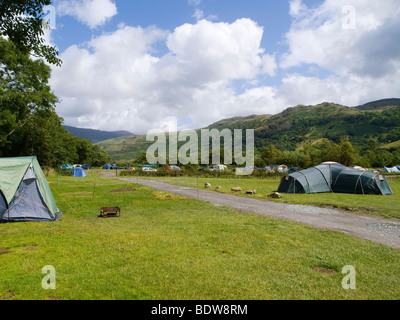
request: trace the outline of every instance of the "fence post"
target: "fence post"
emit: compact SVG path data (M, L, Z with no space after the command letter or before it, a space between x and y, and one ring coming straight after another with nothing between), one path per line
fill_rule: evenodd
M94 200L95 190L96 185L95 183L93 189L92 202L92 207L93 209L93 204Z

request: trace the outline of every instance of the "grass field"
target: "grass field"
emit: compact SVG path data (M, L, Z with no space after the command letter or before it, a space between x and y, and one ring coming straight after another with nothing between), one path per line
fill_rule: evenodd
M97 300L110 299L115 300L214 299L243 300L288 299L400 299L400 274L399 269L400 251L354 238L338 233L249 213L238 212L227 207L216 207L208 203L152 190L146 187L106 178L99 178L96 172L84 179L54 176L48 179L59 207L65 214L60 221L48 223L24 223L0 224L0 300L65 300L82 299ZM343 290L342 285L342 268L351 264L356 270L356 290ZM46 290L42 289L42 267L52 265L56 271L56 290ZM122 217L103 219L97 217L101 206L120 206Z
M400 178L390 178L389 176L388 180L394 193L392 196L337 194L330 193L316 194L283 194L281 199L268 199L274 201L298 204L336 207L352 211L371 214L378 215L390 218L400 218ZM205 183L210 183L212 187L213 192L220 192L266 200L269 195L277 190L280 182L280 178L241 178L237 177L233 178L214 178L192 177L151 177L149 178L172 184L196 188L201 188L206 190L204 187ZM254 195L246 195L245 191L254 189L258 192ZM241 187L243 192L235 192L231 191L232 187ZM223 188L219 190L214 190L219 186Z

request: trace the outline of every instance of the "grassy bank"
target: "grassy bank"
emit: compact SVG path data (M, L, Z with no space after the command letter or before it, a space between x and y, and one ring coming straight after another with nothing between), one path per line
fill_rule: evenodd
M152 190L146 187L91 175L85 179L55 176L48 178L58 205L65 214L60 221L52 223L20 223L0 225L0 299L141 299L254 299L400 299L400 274L398 270L400 251L357 239L338 233L314 228L222 207L216 207L208 203ZM343 277L342 268L347 265L355 266L357 290L344 290L341 284ZM56 290L44 290L41 285L43 277L42 268L48 265L54 266L56 273ZM104 206L120 206L121 218L98 219L99 209Z

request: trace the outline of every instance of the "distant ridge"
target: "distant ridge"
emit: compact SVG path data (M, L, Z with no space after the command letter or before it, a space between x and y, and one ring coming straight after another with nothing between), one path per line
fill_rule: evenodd
M375 101L359 106L351 107L328 102L310 106L300 105L289 108L275 115L253 115L223 119L208 126L207 128L220 130L227 129L253 129L255 134L255 147L257 152L261 152L263 148L272 144L282 151L290 151L301 150L304 146L318 144L328 140L339 143L343 137L348 137L351 143L364 152L369 148L369 138L376 139L379 143L378 147L394 153L400 144L400 99L391 98ZM148 149L151 144L144 135L136 135L103 141L98 144L115 160L128 160L135 159Z
M400 99L396 98L392 98L390 99L384 99L371 102L365 104L360 106L355 107L356 109L366 111L370 110L374 110L383 108L387 107L391 107L395 106L400 107Z
M89 140L94 144L103 141L111 139L119 138L121 137L132 136L133 134L127 131L106 131L90 129L86 129L69 126L64 126L65 129L72 135L76 137L85 139Z

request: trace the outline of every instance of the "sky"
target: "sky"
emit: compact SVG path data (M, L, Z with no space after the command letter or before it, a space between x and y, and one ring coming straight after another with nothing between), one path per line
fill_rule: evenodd
M290 107L332 102L348 106L355 106L375 100L400 97L400 7L397 0L188 0L53 0L53 10L46 15L52 28L45 33L46 40L58 48L63 63L61 67L52 66L51 88L60 101L56 107L57 114L64 118L64 125L110 131L126 130L136 134L144 134L152 130L178 130L202 128L222 119L257 114L276 114Z

